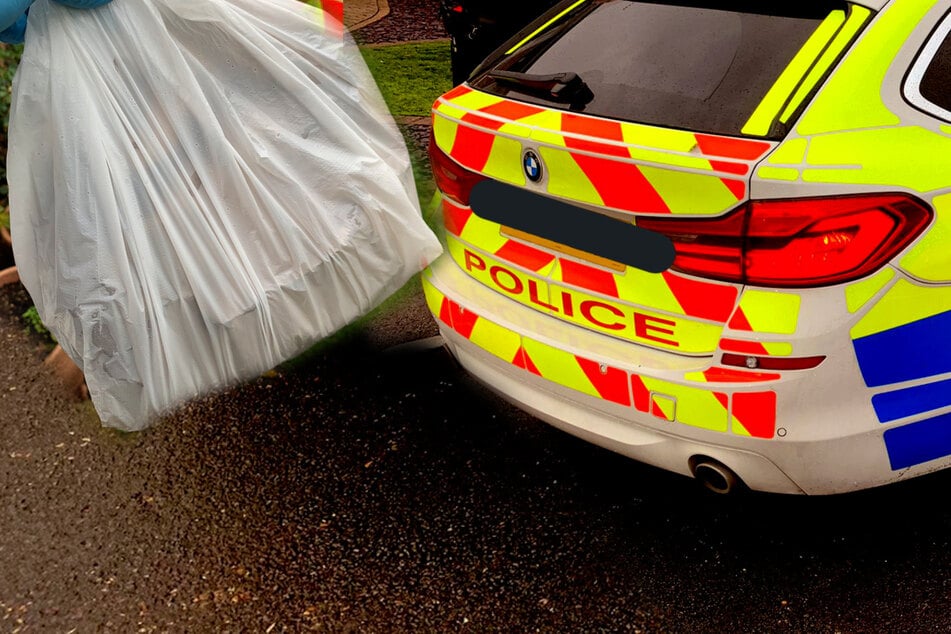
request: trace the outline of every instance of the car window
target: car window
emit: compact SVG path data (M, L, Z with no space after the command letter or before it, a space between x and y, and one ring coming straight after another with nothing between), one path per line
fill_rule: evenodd
M951 18L946 17L933 34L913 65L905 84L905 95L912 104L928 113L951 122Z
M834 2L799 2L785 10L771 4L744 2L635 2L628 0L593 0L581 4L554 27L561 31L537 47L531 41L495 60L494 69L539 75L576 72L590 89L594 97L584 105L550 103L537 91L523 91L509 81L496 81L487 67L473 81L474 87L511 98L617 119L721 134L739 134L773 86L832 11L845 12L847 4Z

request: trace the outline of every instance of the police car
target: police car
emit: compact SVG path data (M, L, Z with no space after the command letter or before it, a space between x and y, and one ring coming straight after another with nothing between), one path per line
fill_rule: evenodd
M448 252L423 274L427 300L450 350L467 370L511 401L561 429L640 461L697 478L716 492L741 486L781 493L830 494L877 486L951 466L951 106L951 6L934 0L884 0L783 2L567 0L514 37L461 84L434 103L431 160L441 194Z

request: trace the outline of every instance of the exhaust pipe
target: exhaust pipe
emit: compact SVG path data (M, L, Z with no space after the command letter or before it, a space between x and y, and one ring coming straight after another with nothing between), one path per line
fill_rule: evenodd
M718 461L702 456L696 456L691 460L694 477L708 490L721 495L727 495L738 489L742 483L739 477L730 469Z

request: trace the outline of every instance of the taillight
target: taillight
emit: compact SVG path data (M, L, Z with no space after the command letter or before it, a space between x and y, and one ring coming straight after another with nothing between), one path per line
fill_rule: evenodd
M726 216L713 219L637 218L637 226L667 235L673 241L677 254L673 268L689 274L744 284L778 287L799 287L831 285L863 277L884 265L915 239L931 221L933 213L923 202L904 194L874 194L849 196L768 201L751 201Z
M466 169L457 163L436 145L434 134L430 131L429 152L430 161L436 184L443 194L463 205L469 206L469 199L473 186L487 177Z

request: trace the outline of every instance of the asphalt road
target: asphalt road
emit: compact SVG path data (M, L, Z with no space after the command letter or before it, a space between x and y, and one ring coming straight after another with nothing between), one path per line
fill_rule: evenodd
M812 499L750 494L729 499L709 495L688 479L660 472L587 445L513 410L466 379L441 352L389 355L382 352L393 343L432 333L416 293L293 368L193 405L146 432L129 436L100 428L90 409L58 399L20 323L10 318L8 301L0 309L0 632L139 631L592 631L948 631L951 510L946 502L951 472L862 494Z

